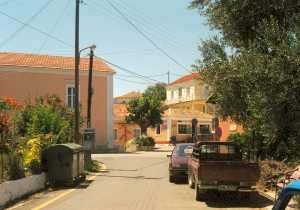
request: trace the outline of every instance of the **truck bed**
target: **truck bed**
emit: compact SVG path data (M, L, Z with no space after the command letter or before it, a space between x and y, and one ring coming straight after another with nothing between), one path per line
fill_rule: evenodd
M189 159L189 173L193 174L193 176L200 189L212 189L226 191L247 190L251 190L255 188L256 183L259 179L260 174L259 171L259 167L257 163L249 163L246 161L205 161L194 158Z
M257 182L259 178L259 168L257 164L253 164L242 161L201 161L198 168L198 179L204 181L212 181L225 182L223 183L230 182Z

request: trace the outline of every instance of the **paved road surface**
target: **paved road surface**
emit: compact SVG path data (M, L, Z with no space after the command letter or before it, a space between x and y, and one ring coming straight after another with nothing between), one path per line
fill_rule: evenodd
M168 160L164 151L158 152L148 152L137 154L113 154L97 155L93 156L107 165L109 172L98 175L88 182L75 189L63 189L56 191L51 191L38 194L23 203L18 204L10 209L25 210L31 209L36 210L44 209L45 210L184 210L227 209L270 209L271 203L260 196L256 196L250 201L239 201L234 197L229 195L224 198L215 197L209 198L204 202L195 202L193 190L188 188L188 186L182 183L178 184L172 184L168 182Z

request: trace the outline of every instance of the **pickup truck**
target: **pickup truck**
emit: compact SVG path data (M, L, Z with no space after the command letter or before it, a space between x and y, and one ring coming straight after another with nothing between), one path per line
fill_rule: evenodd
M199 142L194 145L192 154L188 160L188 182L190 187L195 189L195 196L196 200L201 200L204 193L208 191L224 191L247 192L255 191L256 185L260 175L260 172L258 163L245 160L238 146L231 142L215 142L212 141L208 142Z

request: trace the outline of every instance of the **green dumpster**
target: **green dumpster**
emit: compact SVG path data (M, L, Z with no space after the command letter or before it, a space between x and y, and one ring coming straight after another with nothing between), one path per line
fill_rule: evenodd
M50 147L46 150L44 156L46 163L46 168L48 173L48 177L51 184L60 185L71 185L76 183L81 180L85 179L84 170L84 151L82 146L77 144L71 143L66 144L57 144Z

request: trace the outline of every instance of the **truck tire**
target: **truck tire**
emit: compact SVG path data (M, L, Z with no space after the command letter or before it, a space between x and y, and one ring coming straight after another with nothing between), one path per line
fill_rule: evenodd
M194 189L195 187L195 183L193 175L190 173L188 173L188 184L190 188Z
M169 176L169 181L170 183L174 183L175 181L175 180L174 176L170 175Z
M195 182L195 197L196 201L200 201L204 198L202 198L202 194L199 188L199 186L197 182Z

